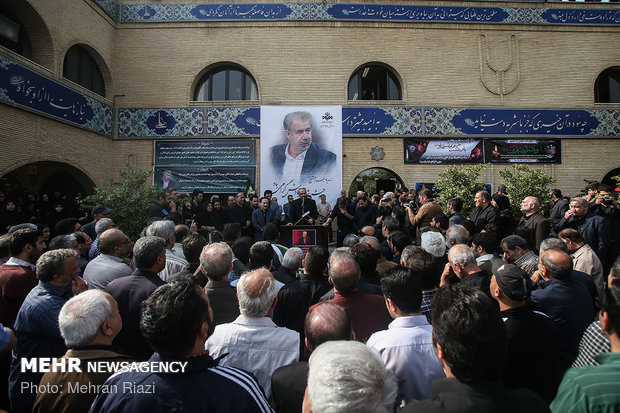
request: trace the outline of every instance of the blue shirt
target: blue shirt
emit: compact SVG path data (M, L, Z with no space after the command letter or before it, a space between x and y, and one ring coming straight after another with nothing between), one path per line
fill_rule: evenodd
M36 397L36 391L21 391L20 382L39 384L43 373L21 372L21 358L28 358L48 357L55 358L61 357L67 350L58 325L58 316L62 307L73 295L70 287L63 288L42 282L35 286L27 296L18 313L14 328L18 341L16 348L14 349L9 380L9 387L12 410L17 412L31 410Z
M388 329L374 333L367 341L367 346L379 353L387 368L395 374L399 384L399 402L403 400L407 402L414 399L428 399L432 397L432 381L446 377L443 369L435 354L432 343L432 327L428 322L425 315L398 317L389 324Z
M0 352L4 350L9 344L10 342L11 334L9 330L7 329L0 323Z

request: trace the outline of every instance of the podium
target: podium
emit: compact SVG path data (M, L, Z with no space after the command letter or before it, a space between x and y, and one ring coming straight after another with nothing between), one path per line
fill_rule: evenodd
M305 252L311 247L315 245L319 245L326 249L328 248L329 236L329 229L320 225L282 225L280 228L280 240L281 244L289 248L294 247L299 247Z

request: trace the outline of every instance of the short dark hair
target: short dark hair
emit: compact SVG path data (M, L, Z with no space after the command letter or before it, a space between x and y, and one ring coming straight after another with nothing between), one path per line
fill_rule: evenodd
M489 192L485 190L481 190L476 193L476 194L480 196L481 198L485 199L489 202L490 202L492 198Z
M438 262L432 254L420 248L417 248L410 252L405 263L405 265L413 274L418 276L420 281L420 285L423 290L430 290L436 288L439 283L441 271L438 271Z
M225 224L225 225L222 232L224 239L225 242L234 242L240 234L241 230L241 226L239 223L233 222L235 223L229 223Z
M618 336L620 333L620 281L616 279L612 281L610 288L606 289L605 294L605 299L602 307L604 312L608 313L609 318L611 322L614 331Z
M558 198L562 198L562 193L560 189L555 188L551 190L551 192L553 196Z
M575 243L580 243L584 242L584 238L582 236L580 232L573 228L565 228L558 233L558 237L567 239Z
M500 246L505 245L508 250L513 251L518 247L524 250L529 250L529 245L525 239L518 235L509 235L502 239Z
M384 296L393 301L396 306L402 311L406 313L415 313L420 312L422 297L422 290L419 276L410 271L407 267L398 266L386 272L381 279L381 288Z
M442 213L441 213L434 216L435 223L438 223L441 229L446 230L448 229L449 225L449 220L448 216Z
M433 328L433 344L441 346L444 354L444 360L458 381L469 383L488 381L499 381L502 377L507 337L506 328L500 314L499 310L487 295L480 289L462 286L448 286L439 288L432 300Z
M263 267L270 269L273 258L274 251L270 243L266 241L260 241L255 243L251 246L249 251L250 267L251 269L255 269Z
M267 194L273 194L272 190L267 189L267 190L264 191L264 196L267 196Z
M346 310L341 306L331 302L320 302L310 311L306 315L304 325L305 336L308 342L308 346L311 351L326 341L341 340L347 340L351 339L352 328L350 318ZM320 323L311 321L313 316L318 316L322 319Z
M598 188L599 191L606 192L612 192L613 190L613 189L610 185L604 184L600 184Z
M383 226L390 232L397 230L399 228L400 224L398 220L394 218L390 217L386 217L383 221Z
M463 207L463 202L461 198L452 198L447 201L449 206L451 205L453 209L457 212L461 212L461 211Z
M156 199L158 200L162 198L165 199L168 192L169 191L162 190L160 191L158 191L156 195Z
M392 244L392 246L396 248L400 253L406 246L410 244L410 237L402 231L395 231L390 234L388 238Z
M189 234L182 243L183 253L188 263L196 263L200 262L200 255L203 249L207 244L206 239L202 235L198 234Z
M397 205L395 205L392 209L392 214L394 215L395 219L397 219L400 224L405 224L406 220L406 211L404 207Z
M146 236L137 240L133 249L134 258L136 267L140 269L145 269L153 267L158 257L165 255L165 251L166 241L159 237L153 236Z
M12 256L16 256L20 254L25 246L28 245L35 247L37 242L38 238L43 236L42 231L29 228L25 228L16 231L11 235L11 239L10 248Z
M380 257L379 251L375 249L367 243L362 243L360 242L352 247L352 251L354 256L360 267L361 272L361 276L371 276L375 275L377 262Z
M424 196L428 198L428 199L432 199L434 195L432 191L433 190L431 190L427 188L423 188L418 192L418 196Z
M279 227L276 223L270 222L264 226L263 231L263 236L265 240L276 240L279 231Z
M200 288L190 276L181 276L168 283L157 288L141 306L140 330L147 343L160 355L168 357L178 357L190 355L195 343L196 337L205 321L212 323L209 316L209 306L202 293Z
M64 218L57 222L55 226L55 231L57 235L66 235L70 234L75 231L75 226L78 221L76 218Z
M600 184L597 180L586 185L586 190L598 190L600 185Z
M471 243L477 246L481 246L485 252L491 254L496 252L498 248L496 236L491 232L482 232L474 235Z
M164 219L164 220L171 221L176 225L180 225L183 221L183 216L178 212L170 212Z
M306 254L304 261L304 269L310 274L320 274L326 269L329 258L328 250L322 247L317 245L310 248Z
M233 251L235 257L240 260L243 264L247 265L249 263L250 255L250 248L254 242L252 237L247 236L243 236L236 241L231 247Z

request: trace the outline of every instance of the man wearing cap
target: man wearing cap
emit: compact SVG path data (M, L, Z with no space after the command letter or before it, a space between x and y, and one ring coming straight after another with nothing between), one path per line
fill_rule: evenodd
M530 280L525 278L520 268L512 264L504 264L495 270L491 279L490 288L491 296L499 305L502 318L506 327L508 340L506 363L503 375L503 381L506 387L511 388L526 387L538 394L549 403L553 399L554 389L552 385L553 370L556 342L556 327L554 322L545 314L539 311L534 311L527 305L525 299L530 296L531 287Z
M101 218L105 218L109 217L109 216L112 211L113 210L101 204L95 206L92 210L92 214L93 220L82 227L82 232L88 234L93 241L97 236L95 229L95 225Z

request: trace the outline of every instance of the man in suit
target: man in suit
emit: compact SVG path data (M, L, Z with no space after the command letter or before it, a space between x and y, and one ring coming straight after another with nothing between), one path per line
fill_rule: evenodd
M320 148L317 144L312 142L312 116L309 112L300 111L286 114L283 123L288 143L271 147L271 163L277 176L282 176L293 179L297 182L307 182L312 176L323 175L328 171L332 170L336 163L336 155L330 151Z
M299 198L293 202L291 209L292 209L292 224L310 225L314 224L318 214L315 201L307 197L307 190L303 187L299 187L298 192ZM310 212L305 216L303 215L307 212Z
M528 240L531 249L538 253L539 249L540 243L549 236L550 228L550 222L539 212L540 204L537 198L532 196L528 196L523 199L520 206L521 211L524 215L519 222L519 226L523 226L531 230L531 239Z

